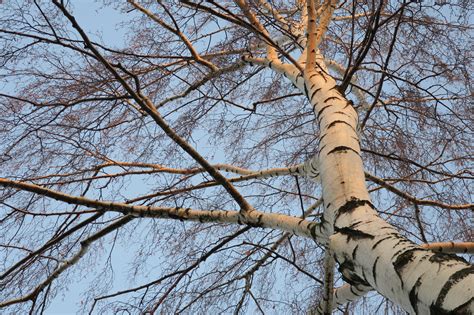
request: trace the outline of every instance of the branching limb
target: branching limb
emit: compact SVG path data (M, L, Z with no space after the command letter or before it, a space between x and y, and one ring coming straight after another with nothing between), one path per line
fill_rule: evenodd
M420 205L425 205L438 207L447 209L456 210L467 210L469 209L474 210L474 204L456 204L452 205L450 204L446 204L442 202L431 200L419 199L407 193L402 191L394 186L388 183L382 179L375 176L369 173L366 173L366 178L375 183L385 188L389 191L415 204Z
M191 42L185 35L185 34L180 31L176 23L175 24L175 29L166 23L161 19L150 11L145 8L139 4L132 0L127 0L131 5L150 18L164 28L179 37L186 46L195 61L207 67L211 70L214 71L218 70L218 67L211 62L202 58L196 50ZM171 18L173 17L167 12Z
M223 164L215 164L212 166L218 170L237 174L242 175L253 175L258 174L263 177L272 176L286 175L299 173L303 166L303 164L299 164L287 167L277 168L272 168L264 170L254 170L243 168L229 164L221 163ZM206 171L202 168L196 168L184 169L170 168L159 164L147 163L123 162L110 162L98 165L96 168L99 169L112 166L129 167L150 168L159 171L175 174L179 174L188 175L200 173Z
M180 93L166 98L159 103L154 106L158 109L170 102L183 98L187 96L192 92L196 90L208 82L212 79L229 72L235 71L243 67L246 63L239 61L225 68L221 68L217 70L211 72L206 75L201 79L197 81L190 85L187 89Z
M188 143L173 130L161 116L154 105L149 98L134 90L127 82L94 46L84 31L79 25L76 20L65 7L63 3L53 0L53 2L70 22L80 35L84 42L86 47L90 49L100 62L113 76L143 109L169 137L200 164L216 181L220 183L239 205L241 209L241 215L245 218L246 214L252 211L252 207L230 182L221 174L202 156Z
M262 58L255 58L245 54L242 58L243 61L248 63L251 65L257 65L269 68L276 72L281 74L287 78L297 87L302 86L303 83L302 70L301 66L298 62L297 65L278 62L274 62L268 59Z
M317 62L317 54L319 46L327 30L333 14L336 5L336 1L332 0L327 0L322 4L319 19L319 25L316 21L318 16L317 11L314 0L307 0L307 8L308 16L307 29L308 37L306 49L307 56L305 69L306 71L314 69L318 67Z
M69 259L63 262L41 283L33 290L29 293L23 296L18 298L5 301L0 303L0 308L16 304L25 302L30 300L34 301L39 294L67 269L75 264L85 255L89 248L92 243L101 238L121 227L129 222L135 218L133 216L127 215L99 231L90 236L84 240L79 243L81 247L79 251Z
M41 247L36 250L31 252L22 259L16 263L3 273L0 276L0 280L3 280L11 274L21 266L33 258L42 253L48 248L57 243L61 241L74 233L100 218L104 213L97 213L68 230L64 232L60 235L52 239L45 244Z
M249 5L246 0L235 0L234 2L237 4L249 21L252 26L262 35L264 39L267 38L272 38L268 32L265 28L260 22L255 14L251 10ZM279 60L277 51L271 42L267 44L267 58L272 61Z

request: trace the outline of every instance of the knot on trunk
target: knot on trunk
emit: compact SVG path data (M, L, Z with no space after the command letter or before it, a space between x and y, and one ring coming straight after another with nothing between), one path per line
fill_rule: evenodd
M365 280L360 277L355 271L355 267L352 261L351 261L347 259L339 265L338 271L341 273L343 280L353 286L361 285L370 287L370 284Z

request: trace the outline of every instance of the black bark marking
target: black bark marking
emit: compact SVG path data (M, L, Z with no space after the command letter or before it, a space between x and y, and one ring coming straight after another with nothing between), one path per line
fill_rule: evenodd
M447 311L441 308L434 305L431 305L430 310L430 314L435 315L472 315L473 313L472 311L474 307L474 297L473 297L465 303L459 306L453 310L451 311Z
M316 94L318 92L322 89L320 88L316 89L312 92L312 94L310 100L311 102L313 99L313 98Z
M355 131L353 127L348 122L341 120L336 120L332 122L326 127L327 130L335 126L336 124L341 123L348 125L348 126Z
M321 71L319 71L318 74L321 75L321 76L324 80L326 84L327 82L327 80L323 72Z
M448 262L453 260L464 263L467 263L467 261L461 257L458 256L454 254L440 253L434 253L434 255L430 257L429 261L431 262L435 262L439 263Z
M372 273L374 280L375 285L377 285L377 279L376 266L378 262L379 258L380 257L377 257L372 267Z
M334 89L338 91L339 93L339 87L337 84L335 85L328 90L334 90Z
M347 116L347 117L351 117L351 118L353 117L345 112L341 111L336 111L335 113Z
M311 223L310 225L309 223L309 229L310 233L314 240L318 239L317 238L317 236L316 229L317 229L319 225L315 223Z
M169 218L181 221L182 222L183 222L183 218L181 216L173 214L174 213L169 213L168 216Z
M320 142L321 144L321 142L324 138L325 136L326 138L327 133L324 133L319 139L318 146Z
M345 146L338 146L336 147L327 153L327 155L335 153L340 151L344 153L346 153L348 151L352 151L359 155L359 153L355 150L349 147Z
M364 270L365 269L362 269L362 273L363 279L368 279L368 278ZM371 286L368 282L364 282L366 283L366 286L370 287Z
M320 223L323 225L328 223L328 222L325 218L324 214L323 214L320 219Z
M397 243L395 243L394 247L396 247L403 243L410 243L411 245L411 241L401 238L403 239L399 239Z
M351 285L350 288L351 293L356 296L360 296L353 290L354 286Z
M351 197L351 199L341 206L337 211L336 219L342 214L346 213L350 213L356 209L356 208L367 205L373 209L374 209L374 207L369 200L361 200L357 198L353 197Z
M351 285L355 286L359 284L361 284L365 286L370 286L370 284L368 283L363 279L358 276L355 272L354 264L350 261L349 260L345 260L342 264L340 264L338 269L344 281L345 281Z
M443 309L442 306L447 295L452 287L457 283L463 279L471 274L474 274L474 266L470 266L462 269L452 274L445 284L442 288L435 303L431 305L430 310L432 314L471 314L469 311L469 306L473 301L474 298L472 298L464 304L460 306L454 310L450 311Z
M357 251L359 247L359 245L356 245L354 248L353 252L352 250L352 259L355 260L356 260L356 257Z
M372 246L372 250L374 250L379 244L388 239L390 239L394 236L392 235L388 235L390 236L387 236L379 240Z
M261 222L261 216L259 216L259 219L258 217L257 222L248 222L246 223L248 226L256 228L263 227L263 224Z
M408 264L414 260L414 252L419 251L423 251L422 249L416 248L412 248L405 251L397 257L397 258L393 264L396 273L401 281L401 285L402 289L404 287L404 283L402 279L402 274L403 270L406 266Z
M418 249L419 250L424 250L419 248L418 248L414 246L408 246L400 249L393 254L391 260L393 261L399 258L400 254L401 254L409 250L414 250ZM393 239L398 239L401 237L398 235Z
M372 239L375 237L372 235L356 229L352 229L348 227L344 227L340 228L336 226L335 229L336 232L346 236L347 237L347 241L345 242L349 242L351 239L355 240L368 239Z
M327 145L322 145L324 146L321 146L319 150L318 155L319 156L322 151L326 146Z
M334 105L327 105L325 106L318 111L317 116L319 120L319 116L320 117L322 112L328 108Z
M331 96L327 98L324 100L324 103L326 103L331 100L336 99L336 100L340 100L340 98L336 96Z
M362 220L358 221L357 221L353 223L348 227L353 228L355 228L360 225L363 224L365 225L366 224L370 222L372 221L369 221L369 222Z
M422 282L421 280L422 276L420 276L412 288L409 293L409 297L410 303L413 308L415 312L415 314L418 314L418 293L419 287L420 287Z

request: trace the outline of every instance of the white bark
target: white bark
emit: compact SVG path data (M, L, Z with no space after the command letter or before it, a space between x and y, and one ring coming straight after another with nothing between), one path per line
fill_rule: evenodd
M313 71L305 74L303 90L312 103L320 128L319 152L317 156L325 206L324 219L327 232L334 231L330 242L343 277L351 285L362 285L371 287L412 314L442 314L452 312L456 314L468 314L474 310L474 268L464 260L455 256L433 253L414 244L402 236L391 226L378 216L367 191L357 132L357 115L350 103L339 93L335 80L322 72Z
M319 224L301 218L275 213L265 213L254 209L244 216L239 211L217 210L200 210L187 208L171 207L158 207L135 205L125 203L95 200L89 199L84 197L74 196L37 185L33 184L0 178L0 186L5 187L9 187L31 192L51 198L65 203L84 206L96 209L99 211L112 211L136 217L149 217L204 222L218 222L225 223L244 224L255 227L270 228L292 233L293 234L314 239L321 243L326 243L327 239L321 232L321 228Z
M368 288L372 288L398 305L411 314L470 314L474 312L474 267L459 257L430 251L418 246L402 236L396 229L379 217L367 191L357 131L358 117L351 103L339 92L335 80L320 68L308 70L302 75L299 70L291 65L260 59L252 59L246 61L267 66L291 80L296 87L305 94L313 107L320 129L318 154L305 164L304 170L309 177L321 182L325 209L322 224L324 234L331 237L331 244L343 278L353 287L365 288L360 295L366 294Z

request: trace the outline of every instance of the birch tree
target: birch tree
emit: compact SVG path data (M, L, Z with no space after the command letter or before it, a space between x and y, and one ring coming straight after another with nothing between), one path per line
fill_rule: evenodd
M473 133L472 80L472 10L467 2L437 3L397 1L278 1L256 0L212 1L106 1L95 3L98 20L87 24L78 12L88 10L86 2L48 1L6 1L0 6L1 114L0 310L7 313L43 313L75 282L87 277L80 300L70 309L86 313L285 314L472 314L474 309L474 282L472 228ZM105 12L121 19L116 36L100 36L93 27L110 24ZM127 282L114 282L115 274L126 275ZM119 261L127 261L127 268L116 269Z

